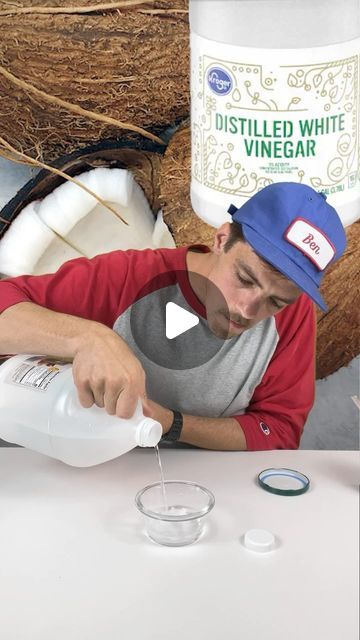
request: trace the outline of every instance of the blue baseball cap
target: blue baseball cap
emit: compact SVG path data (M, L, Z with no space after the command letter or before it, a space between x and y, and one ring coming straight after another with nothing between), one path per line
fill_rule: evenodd
M279 182L268 185L255 194L241 208L231 205L228 210L234 222L241 224L245 239L258 255L292 281L314 301L323 311L327 311L327 307L320 294L319 288L326 268L340 258L346 248L346 237L342 223L335 209L327 203L325 194L317 192L308 185L290 182Z

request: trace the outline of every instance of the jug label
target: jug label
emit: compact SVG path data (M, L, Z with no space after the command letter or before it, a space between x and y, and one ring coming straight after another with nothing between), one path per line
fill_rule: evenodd
M26 386L41 391L46 391L53 380L65 369L69 368L71 365L63 361L46 357L32 356L25 359L10 372L5 381L13 384Z
M333 206L341 205L355 198L359 182L359 60L360 38L346 43L308 49L263 49L239 47L214 41L192 34L191 39L192 68L191 73L192 157L192 178L197 184L196 188L206 199L226 206L233 196L247 199L264 186L277 181L303 182L326 194L331 194Z

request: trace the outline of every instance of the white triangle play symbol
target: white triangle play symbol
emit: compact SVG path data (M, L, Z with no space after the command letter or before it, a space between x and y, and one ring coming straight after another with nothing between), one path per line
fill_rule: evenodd
M172 339L191 329L199 323L199 318L195 315L184 309L174 303L170 302L166 304L166 336L168 339Z

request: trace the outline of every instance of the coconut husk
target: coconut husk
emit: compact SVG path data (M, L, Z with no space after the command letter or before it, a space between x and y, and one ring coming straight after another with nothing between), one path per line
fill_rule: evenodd
M189 126L185 123L172 135L161 164L160 181L160 201L162 206L164 220L168 226L178 247L179 246L196 243L201 243L212 247L215 229L204 222L196 215L192 208L190 197L191 165L191 139Z
M59 0L47 1L24 0L20 3L0 1L0 135L19 150L47 162L103 139L128 136L131 141L137 132L156 141L161 129L186 117L189 112L189 33L187 9L187 0L130 0L105 2L82 0L75 2Z
M349 363L351 359L360 353L359 323L360 295L359 279L360 251L360 221L346 228L348 244L345 254L325 275L322 287L322 293L330 309L325 314L319 310L317 314L317 345L316 374L317 378L323 378ZM194 243L212 245L215 229L199 219L192 208L190 198L190 175L191 151L190 128L185 122L175 133L169 143L161 164L160 185L160 198L163 209L164 220L168 225L178 246Z
M360 335L359 330L360 322L360 291L359 276L360 254L360 221L354 223L345 229L347 237L347 248L341 259L326 273L321 290L329 309L326 313L317 310L317 352L316 373L317 379L326 377L341 367L347 366L352 359L360 353Z
M134 175L136 181L143 190L151 208L155 215L160 208L157 176L160 172L161 154L164 148L143 140L142 148L139 148L139 141L132 147L129 141L103 141L98 144L61 157L52 163L52 167L59 169L64 173L72 177L79 175L85 171L99 167L118 168L130 170ZM25 206L35 200L43 198L65 181L64 177L49 170L44 169L33 179L28 182L5 206L0 212L0 238L6 231L11 223Z

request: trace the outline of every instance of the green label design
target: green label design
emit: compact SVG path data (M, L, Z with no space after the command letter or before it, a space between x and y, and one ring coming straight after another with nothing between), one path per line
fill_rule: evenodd
M210 41L193 34L191 42L192 50L191 96L192 100L192 179L208 192L208 199L217 199L217 195L224 194L247 198L269 183L282 180L306 183L318 190L332 195L332 201L341 204L355 197L355 187L359 185L360 160L359 153L359 40L332 46L313 49L285 50L247 49Z

